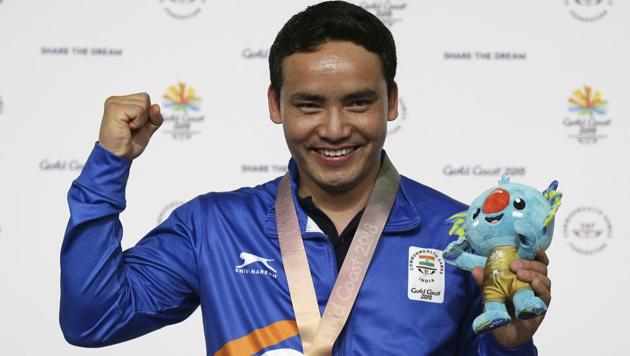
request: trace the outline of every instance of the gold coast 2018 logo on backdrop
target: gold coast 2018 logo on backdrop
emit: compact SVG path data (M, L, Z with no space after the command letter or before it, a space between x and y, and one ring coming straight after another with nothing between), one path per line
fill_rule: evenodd
M604 99L602 94L599 90L595 90L586 84L583 88L574 90L571 96L568 100L568 111L570 115L564 119L563 124L571 130L569 137L576 139L579 143L586 144L594 144L607 137L603 132L607 127L611 126L612 120L607 116L608 108L608 101Z
M367 10L371 12L376 16L388 27L392 27L396 23L402 20L396 16L398 11L406 9L407 3L399 0L373 0L371 1L361 1L360 6Z
M206 1L207 0L160 0L166 13L172 17L177 19L184 20L191 18L197 15L201 12L202 8Z
M188 139L200 132L197 130L193 130L193 125L204 120L204 116L200 114L201 99L196 93L195 89L191 86L181 82L176 85L171 86L163 96L164 102L164 107L166 112L164 116L165 121L170 127L165 128L164 133L170 134L174 138L180 140Z
M609 9L612 5L612 0L565 0L565 4L568 9L570 14L576 19L585 22L593 22L604 18L608 13Z

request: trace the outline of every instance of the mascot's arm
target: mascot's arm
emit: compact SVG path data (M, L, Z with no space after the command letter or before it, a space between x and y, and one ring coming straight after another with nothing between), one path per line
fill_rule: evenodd
M536 242L542 238L542 232L540 229L536 229L532 224L524 220L519 220L514 225L515 231L517 232L519 240L519 245L518 254L519 258L523 259L534 260L538 247Z
M474 268L479 267L483 268L485 266L487 258L486 257L473 254L469 253L463 253L453 261L446 260L447 262L455 265L460 268L471 272Z
M443 256L446 260L446 262L465 270L470 271L477 267L484 267L487 259L486 257L467 252L464 251L469 248L467 241L461 238L460 240L454 241L449 244L445 250Z

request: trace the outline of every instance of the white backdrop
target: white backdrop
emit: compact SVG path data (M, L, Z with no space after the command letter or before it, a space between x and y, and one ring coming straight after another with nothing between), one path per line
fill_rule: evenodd
M280 128L268 120L265 92L268 85L267 50L284 21L311 2L290 0L156 0L62 1L0 0L0 309L0 355L203 355L204 341L199 311L182 323L129 342L102 349L81 349L65 343L58 325L59 281L59 251L68 215L65 195L97 138L103 102L109 96L145 91L164 107L168 88L180 83L195 90L198 111L188 105L183 112L164 109L172 119L161 128L142 157L134 162L127 192L128 208L122 215L125 248L131 246L181 202L207 191L229 190L266 181L282 174L289 157ZM544 188L556 178L564 195L550 252L554 302L535 339L541 355L627 355L628 341L624 319L630 317L627 306L630 278L623 268L623 253L629 249L630 228L624 218L630 198L628 159L630 132L628 81L630 77L630 7L627 1L593 0L435 0L354 1L374 12L389 25L397 41L399 61L398 80L403 111L391 126L386 148L401 173L443 191L466 203L497 181L501 173L512 174L513 180ZM573 105L568 99L582 95Z

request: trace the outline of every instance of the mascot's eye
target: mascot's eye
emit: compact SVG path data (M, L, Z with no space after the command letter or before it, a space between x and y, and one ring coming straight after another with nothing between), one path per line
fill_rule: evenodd
M522 210L525 208L526 204L524 200L523 199L517 198L513 203L513 205L516 209L521 210Z
M480 212L480 210L481 209L477 208L473 215L473 220L475 220L478 216Z

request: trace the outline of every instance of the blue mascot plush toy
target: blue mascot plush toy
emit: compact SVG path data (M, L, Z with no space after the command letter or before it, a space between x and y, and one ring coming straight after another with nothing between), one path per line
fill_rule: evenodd
M447 222L453 224L450 235L457 235L458 239L450 243L443 253L447 262L465 270L470 271L476 267L485 267L483 290L484 312L473 321L473 328L476 333L483 333L508 324L511 318L506 308L506 301L511 301L514 306L516 318L529 319L546 313L547 307L539 297L535 296L529 284L519 280L510 268L511 262L517 259L533 260L539 248L546 250L551 243L555 215L560 205L562 194L556 190L558 185L556 180L543 192L522 184L510 183L508 177L502 177L499 186L486 191L474 200L467 211L453 215Z

